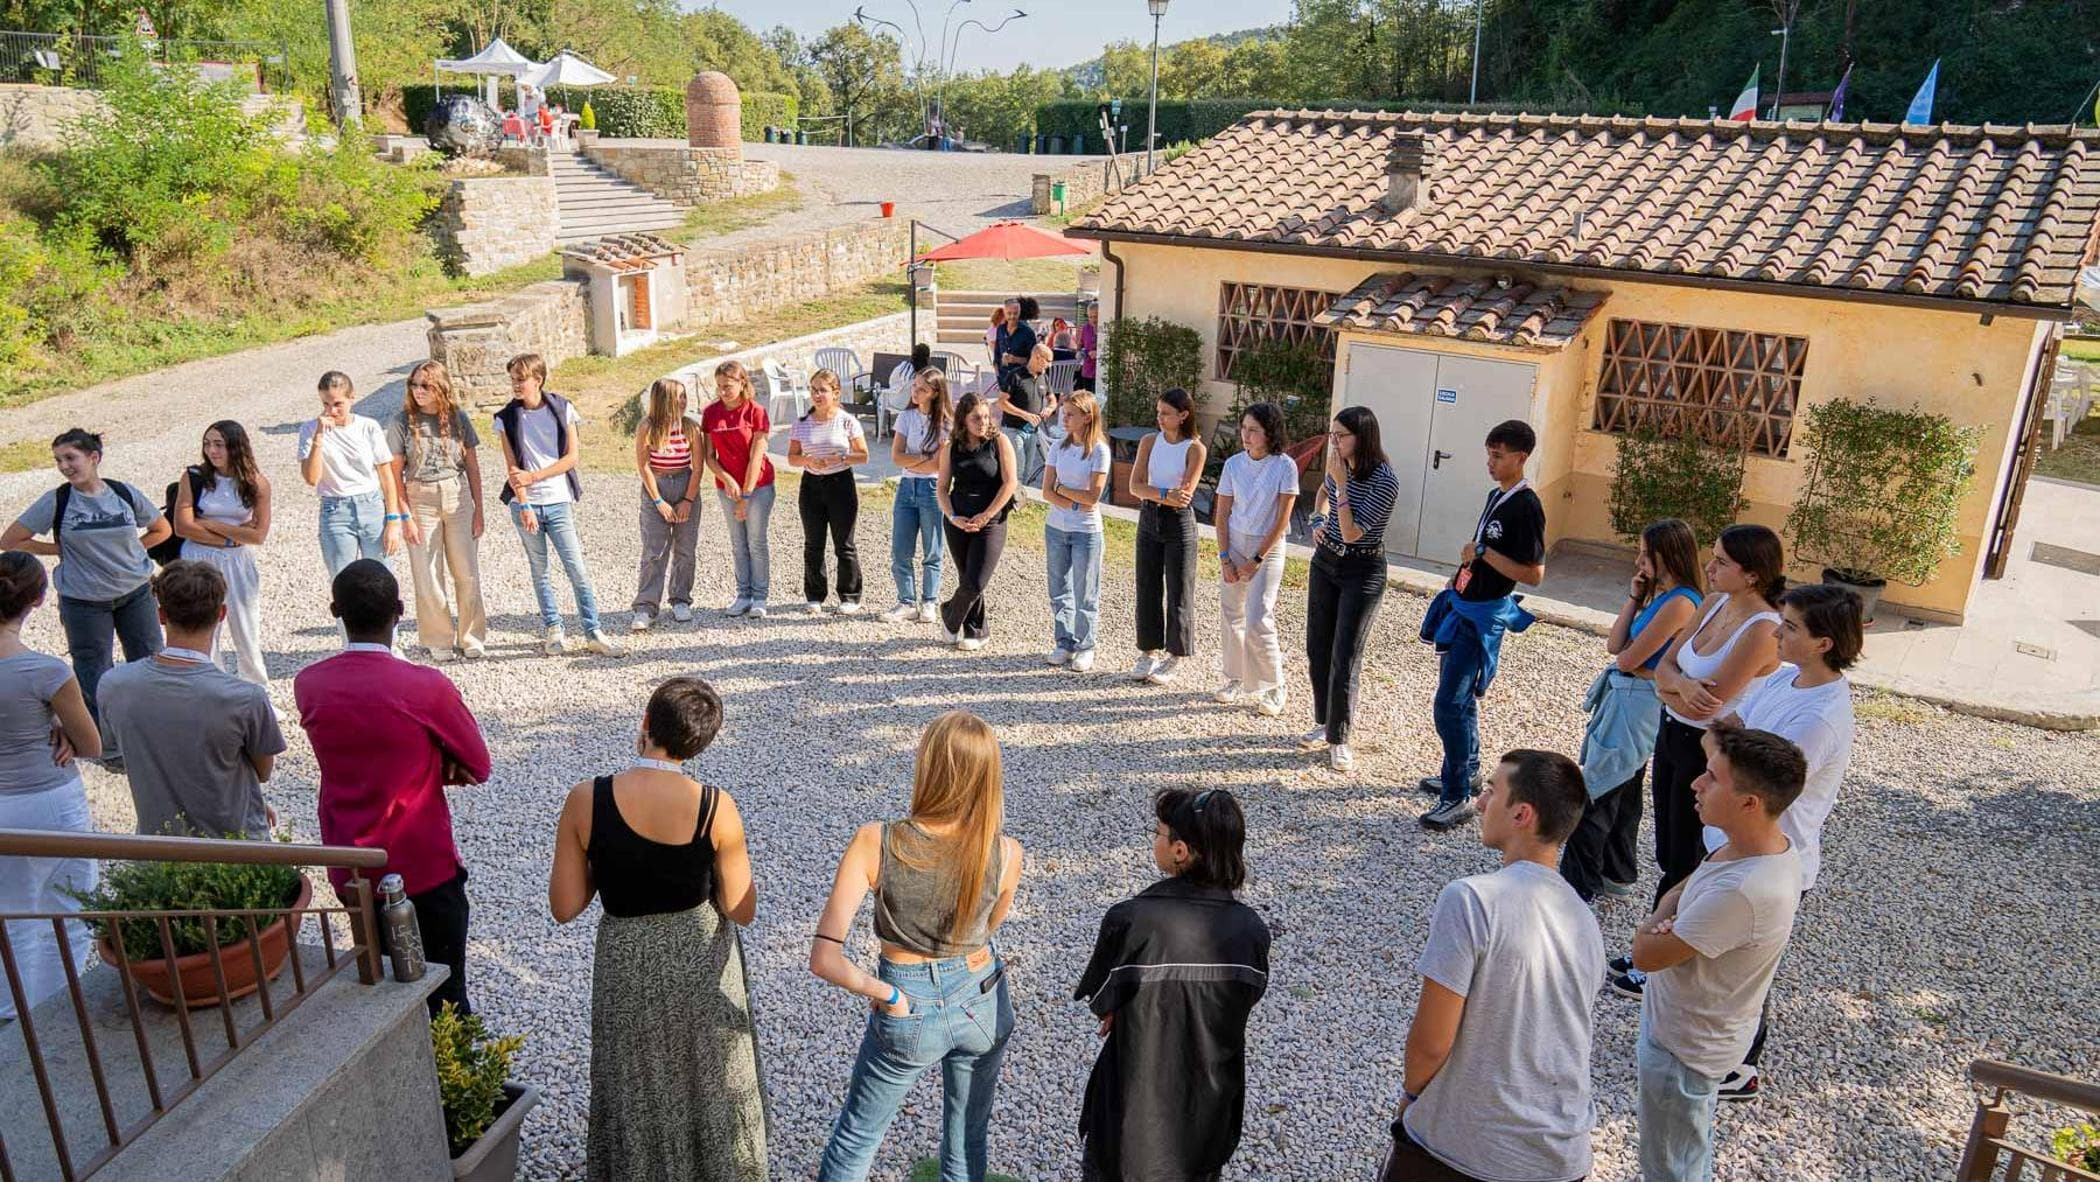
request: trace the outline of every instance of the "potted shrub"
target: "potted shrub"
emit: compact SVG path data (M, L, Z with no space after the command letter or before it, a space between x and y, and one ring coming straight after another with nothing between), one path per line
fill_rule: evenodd
M1742 446L1714 443L1683 435L1667 438L1651 427L1643 427L1619 437L1614 472L1609 494L1609 512L1613 531L1631 545L1652 522L1669 518L1685 520L1701 543L1711 543L1724 528L1738 520L1748 502L1743 493L1746 453Z
M1840 399L1808 410L1805 442L1811 454L1801 493L1785 524L1798 554L1826 563L1823 579L1852 588L1862 596L1869 621L1889 580L1913 586L1929 581L1942 561L1961 552L1957 531L1960 506L1972 477L1979 430L1956 425L1948 416Z
M1200 406L1203 368L1201 337L1195 329L1154 316L1142 320L1120 317L1103 325L1099 373L1105 399L1103 410L1107 427L1146 426L1155 422L1154 399L1159 391L1176 386L1187 390Z
M587 99L582 106L577 124L576 139L579 147L587 148L595 144L599 137L596 115L592 105Z
M431 1037L455 1180L470 1182L504 1182L515 1177L522 1120L539 1099L537 1088L507 1082L511 1059L524 1042L521 1036L489 1037L479 1016L462 1014L448 1001L431 1021Z
M2052 1137L2052 1153L2058 1160L2067 1165L2091 1172L2100 1172L2100 1129L2090 1124L2081 1124L2058 1129Z
M169 862L120 862L107 865L95 891L74 894L87 911L233 910L302 908L311 901L311 884L294 866ZM177 978L188 1009L221 1005L205 921L200 918L170 919L167 925L175 959L167 959L155 918L90 921L103 962L120 964L110 928L119 927L127 957L122 969L156 1001L175 1006ZM233 915L216 920L215 929L229 1000L246 996L259 988L255 959L248 946L250 919ZM274 978L281 970L291 948L291 931L284 915L261 925L258 935L265 977Z

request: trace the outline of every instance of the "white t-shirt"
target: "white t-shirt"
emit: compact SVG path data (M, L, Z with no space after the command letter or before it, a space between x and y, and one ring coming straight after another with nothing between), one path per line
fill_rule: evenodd
M800 443L804 455L812 460L831 461L842 459L851 452L853 444L864 440L864 433L857 417L840 409L830 419L820 421L812 415L798 418L791 427L791 440Z
M1046 461L1055 471L1058 484L1068 488L1089 489L1094 475L1105 475L1111 471L1112 459L1109 445L1103 440L1088 451L1074 444L1061 443L1049 449ZM1049 527L1068 532L1100 533L1104 529L1097 501L1095 506L1083 509L1056 507L1050 509L1047 522ZM1108 495L1104 484L1103 497Z
M1258 544L1276 524L1280 510L1280 497L1297 495L1299 484L1296 462L1288 455L1273 453L1256 462L1248 452L1234 453L1225 463L1217 489L1217 495L1232 497L1229 526L1233 539L1245 539L1251 544Z
M551 403L543 402L539 408L530 410L519 407L519 455L515 457L521 469L534 470L551 466L562 458L556 419ZM575 500L567 476L560 474L530 485L523 499L525 503L536 505L564 504ZM572 403L565 403L567 411L566 429L573 435L583 424ZM501 425L492 421L492 428L499 437L505 436Z
M1794 687L1800 669L1788 663L1740 699L1735 711L1747 727L1777 734L1800 747L1807 764L1807 779L1801 794L1780 817L1780 825L1801 857L1804 892L1815 885L1820 867L1820 833L1835 804L1840 786L1849 767L1855 730L1850 681L1842 676L1825 685L1804 689ZM1703 842L1710 853L1727 842L1722 830L1709 826L1703 829Z
M1442 889L1431 917L1429 937L1416 966L1420 974L1467 999L1450 1057L1403 1116L1410 1137L1444 1164L1470 1177L1539 1179L1560 1182L1583 1177L1591 1171L1590 1133L1594 1123L1590 1064L1593 1006L1605 965L1601 931L1594 915L1556 871L1522 860L1495 872L1456 880Z
M1697 955L1673 967L1647 974L1643 992L1641 1031L1692 1070L1718 1081L1741 1064L1753 1041L1767 992L1790 935L1801 892L1802 870L1799 854L1791 847L1784 853L1724 861L1704 860L1687 880L1673 927L1675 935L1696 950Z
M393 459L383 428L372 418L353 414L348 425L342 427L330 426L320 438L322 453L321 477L314 487L317 495L324 497L353 497L382 491L378 472ZM297 456L303 465L314 448L315 420L308 420L302 425L298 439Z
M904 440L905 455L915 460L926 457L931 418L915 407L909 407L898 414L894 428L896 435ZM944 424L937 440L933 441L935 455L950 441L954 421L950 415L950 421ZM905 471L900 473L901 479L937 479L937 472L918 473Z

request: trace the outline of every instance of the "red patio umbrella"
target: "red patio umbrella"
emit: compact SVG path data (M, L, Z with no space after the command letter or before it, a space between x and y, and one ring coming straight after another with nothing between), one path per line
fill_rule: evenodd
M1092 248L1016 221L1003 221L918 256L917 261L950 261L970 259L1012 259L1092 254Z

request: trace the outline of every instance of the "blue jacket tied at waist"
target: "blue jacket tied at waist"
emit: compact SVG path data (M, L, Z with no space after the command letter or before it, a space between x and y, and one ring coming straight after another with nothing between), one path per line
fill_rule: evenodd
M1654 752L1663 710L1652 681L1608 667L1600 672L1587 691L1583 707L1590 716L1582 744L1579 761L1590 798L1594 800L1628 782L1643 767Z
M1480 647L1479 673L1472 690L1474 697L1484 696L1496 673L1499 660L1499 648L1505 633L1525 631L1536 618L1520 606L1522 597L1515 595L1484 601L1466 601L1448 587L1433 599L1426 613L1420 632L1421 641L1434 644L1440 653L1458 644L1472 644Z

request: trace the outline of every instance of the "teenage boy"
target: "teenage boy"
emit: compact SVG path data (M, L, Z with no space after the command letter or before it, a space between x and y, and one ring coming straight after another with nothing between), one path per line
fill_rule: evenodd
M440 671L395 657L389 642L404 611L395 577L382 563L363 558L348 565L333 580L331 609L349 637L343 652L305 667L294 680L295 700L319 770L318 816L321 839L327 844L385 848L389 862L367 878L373 887L385 874L400 874L416 913L427 960L448 966L450 977L428 998L432 1014L448 999L466 1012L467 873L455 842L445 792L446 786L482 783L490 772L490 757L478 725L453 683ZM329 871L338 894L345 890L347 871Z
M1604 957L1601 932L1594 915L1558 873L1559 847L1579 821L1588 798L1579 767L1561 754L1522 749L1505 753L1480 795L1481 842L1503 858L1500 871L1454 880L1439 894L1418 966L1422 992L1407 1039L1402 1102L1392 1126L1393 1147L1382 1176L1383 1182L1568 1182L1590 1173L1592 1113L1590 1060L1593 1004Z
M495 432L501 443L508 477L499 499L508 506L528 559L543 624L543 653L557 656L567 649L562 619L549 564L549 544L558 556L571 585L587 652L607 656L625 655L603 632L575 521L575 506L583 494L577 470L582 420L569 401L544 389L547 365L540 355L526 352L511 359L507 366L514 398L493 416Z
M1802 860L1779 820L1803 790L1808 768L1800 749L1772 732L1717 724L1703 737L1708 769L1693 784L1699 819L1723 832L1726 840L1688 878L1665 894L1635 933L1632 963L1646 974L1637 1055L1640 1177L1646 1182L1706 1182L1713 1177L1713 1125L1719 1083L1748 1053L1773 976L1791 933L1802 884Z
M223 671L212 658L214 634L225 618L226 582L219 570L201 561L177 560L159 571L151 583L166 644L153 656L112 669L101 682L102 728L124 752L138 834L266 839L274 827L274 813L265 803L260 785L271 776L275 757L287 748L266 690Z
M1423 827L1446 831L1476 816L1471 797L1479 784L1478 702L1494 679L1504 633L1525 630L1532 620L1517 604L1515 585L1537 586L1544 578L1545 515L1541 501L1524 476L1524 467L1537 442L1533 429L1521 420L1508 420L1491 429L1486 439L1487 470L1496 487L1490 492L1471 539L1461 547L1459 568L1449 587L1433 603L1422 629L1423 639L1433 641L1439 654L1439 679L1433 702L1433 721L1444 751L1440 774L1420 781L1422 790L1438 795L1438 803L1421 817Z

